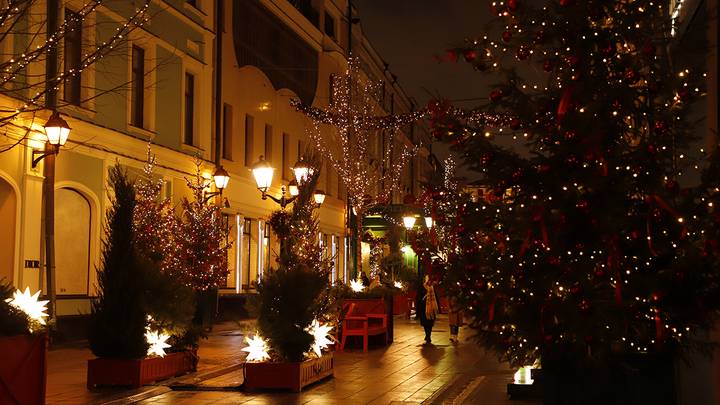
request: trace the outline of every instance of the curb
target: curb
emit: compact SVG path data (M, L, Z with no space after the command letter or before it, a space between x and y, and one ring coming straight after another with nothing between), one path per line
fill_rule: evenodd
M244 362L242 363L235 363L218 367L214 369L208 370L201 373L193 373L163 381L160 385L140 388L124 394L117 398L109 400L102 400L94 403L106 405L120 405L131 404L167 393L173 391L171 386L177 384L186 385L193 384L197 384L210 379L235 371L244 367Z

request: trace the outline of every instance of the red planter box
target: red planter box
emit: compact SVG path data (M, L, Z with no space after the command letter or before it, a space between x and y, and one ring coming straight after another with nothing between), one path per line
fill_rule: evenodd
M0 351L2 359L0 363L0 404L44 404L45 400L47 365L47 335L24 335L5 337L0 337Z
M307 360L302 362L288 363L276 363L264 362L256 363L246 362L244 367L245 375L245 388L250 390L257 389L289 389L299 393L303 387L323 379L334 375L334 361L332 353L327 353L320 358Z
M184 351L182 352L170 353L163 357L158 357L139 359L119 359L99 358L88 360L87 383L88 388L99 386L128 386L135 387L181 375L196 369L196 351Z

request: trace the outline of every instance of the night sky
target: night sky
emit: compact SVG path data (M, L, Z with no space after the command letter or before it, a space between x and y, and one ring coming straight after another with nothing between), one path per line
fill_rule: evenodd
M433 56L443 56L446 49L462 45L465 38L481 35L490 16L490 9L487 2L474 0L354 0L358 9L363 31L378 52L385 60L405 91L416 100L418 106L424 106L429 99L438 96L450 100L457 106L471 108L483 102L477 98L487 97L490 77L473 69L461 59L457 62L438 62ZM442 159L447 156L447 147L436 143L432 150Z

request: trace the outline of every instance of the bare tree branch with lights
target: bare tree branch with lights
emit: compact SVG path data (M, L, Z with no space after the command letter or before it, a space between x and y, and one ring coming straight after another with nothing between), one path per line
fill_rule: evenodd
M83 83L73 86L71 101L64 97L59 102L54 100L59 91L71 83L80 83L82 74L108 56L125 57L125 49L130 33L146 24L151 17L149 12L150 0L145 0L127 10L127 17L118 21L113 30L109 25L98 31L97 37L89 41L81 36L83 31L97 30L96 14L106 6L104 0L92 0L85 2L72 13L68 12L54 24L46 13L46 4L37 0L9 0L0 7L0 47L4 50L0 58L0 95L16 100L15 104L6 104L0 107L0 127L12 130L3 134L10 142L0 145L0 152L5 152L24 142L31 133L31 128L18 124L16 119L23 117L34 120L38 111L72 104L83 105L106 94L126 90L130 82L124 82L107 88L95 88L93 84ZM71 37L80 36L76 55L72 60L68 57L63 60L57 56L64 50L58 49ZM47 64L53 59L58 62L55 71L47 70ZM116 1L114 5L128 8L125 4Z
M357 269L361 252L360 247L362 221L363 215L376 205L389 203L393 193L399 186L399 180L406 164L417 151L417 146L405 143L399 136L401 127L410 125L424 116L425 110L396 115L381 115L381 110L376 97L381 91L380 83L369 80L363 77L360 70L360 61L356 58L350 58L345 75L335 77L330 103L326 109L322 109L304 105L298 100L292 100L291 104L310 119L311 124L308 128L307 133L319 151L329 162L338 174L347 191L348 200L354 211L356 217L353 232L358 241L355 260ZM381 132L385 133L388 137L377 154L372 148Z

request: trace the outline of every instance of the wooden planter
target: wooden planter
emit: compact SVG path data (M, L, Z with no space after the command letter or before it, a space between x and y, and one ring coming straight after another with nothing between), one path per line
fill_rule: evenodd
M299 393L305 386L334 375L334 361L332 353L327 353L320 358L307 360L302 362L288 363L272 363L268 362L254 363L249 362L245 363L245 388L250 390L259 389L289 389Z
M47 365L47 334L41 335L23 335L4 337L0 337L0 393L0 404L44 404L45 400Z
M196 351L184 351L168 354L164 357L158 357L138 359L119 359L99 358L88 360L87 383L88 388L99 386L124 386L139 387L143 385L181 375L196 369Z

